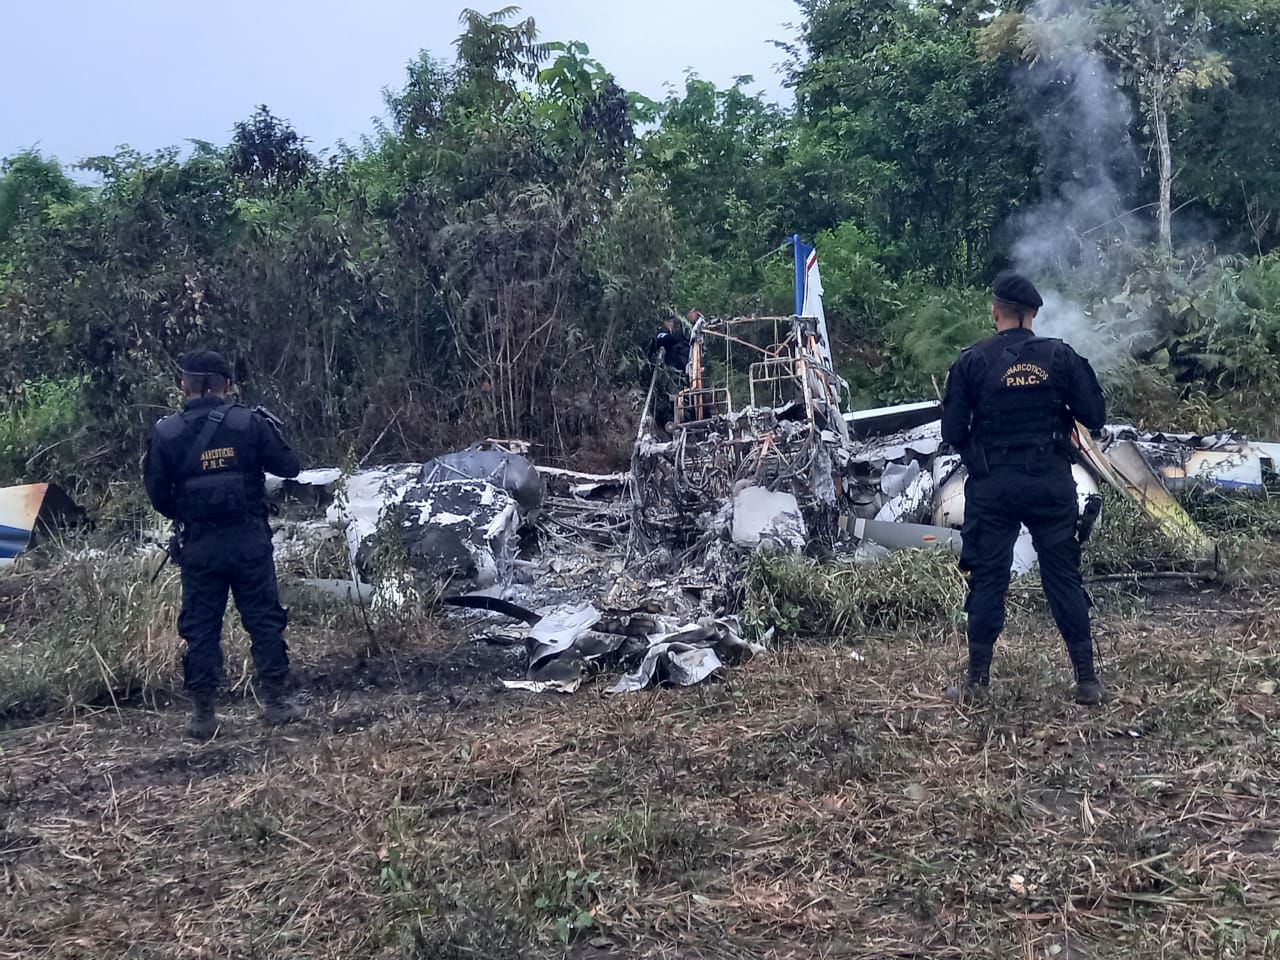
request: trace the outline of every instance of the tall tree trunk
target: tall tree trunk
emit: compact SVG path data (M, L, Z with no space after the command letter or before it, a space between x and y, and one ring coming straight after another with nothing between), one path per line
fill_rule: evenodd
M1152 118L1156 137L1159 156L1159 190L1158 219L1159 241L1163 250L1167 251L1171 250L1171 226L1172 216L1171 193L1173 175L1171 153L1171 146L1168 125L1168 105L1165 100L1166 78L1158 75L1153 85Z

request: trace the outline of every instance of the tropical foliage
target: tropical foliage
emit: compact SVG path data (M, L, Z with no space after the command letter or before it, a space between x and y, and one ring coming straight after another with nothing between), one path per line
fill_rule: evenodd
M173 405L175 358L194 343L215 345L233 358L247 397L281 413L309 459L422 457L439 448L491 434L535 441L545 457L612 449L645 381L642 344L670 310L786 312L792 299L785 238L795 232L818 244L837 352L859 404L929 396L957 350L986 329L983 287L1028 240L1049 229L1079 183L1091 143L1062 144L1073 81L1066 52L1101 63L1124 106L1104 174L1114 188L1095 228L1081 221L1043 275L1140 364L1115 380L1115 398L1129 413L1274 428L1280 388L1280 176L1266 159L1280 154L1274 98L1280 87L1278 0L1070 4L1083 27L1050 57L1043 33L1062 20L1060 3L977 0L799 0L799 40L784 53L793 103L781 107L753 93L749 77L723 90L695 76L659 103L622 89L582 42L548 42L512 7L487 16L468 10L451 60L422 53L387 97L386 118L359 146L323 153L264 105L235 128L230 143L142 155L129 150L82 160L77 171L30 152L8 158L0 169L0 480L53 477L93 488L134 471L151 424Z

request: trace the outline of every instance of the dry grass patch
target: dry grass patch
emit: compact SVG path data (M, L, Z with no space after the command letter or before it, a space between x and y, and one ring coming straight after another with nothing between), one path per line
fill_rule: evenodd
M57 711L82 706L160 705L181 689L181 664L184 645L176 630L181 601L180 573L170 565L152 582L160 558L142 557L119 549L67 556L45 566L0 576L0 613L4 613L0 639L0 725L28 722ZM398 629L369 633L359 610L347 602L323 597L285 576L281 583L283 601L290 609L290 634L306 634L311 653L370 653L402 643L409 631ZM252 674L249 640L230 601L223 638L228 688L233 696L250 693ZM429 620L417 627L431 628Z
M822 568L786 560L757 566L745 588L760 627L772 616L784 642L713 684L615 697L596 682L570 698L504 693L495 678L519 674L519 655L421 629L371 646L350 610L298 609L291 641L306 678L310 719L281 733L264 733L252 702L232 700L220 739L199 747L176 740L177 711L102 707L0 735L5 770L0 787L0 959L225 957L244 958L705 957L1280 958L1280 824L1273 774L1280 760L1280 613L1264 592L1165 584L1163 594L1108 583L1095 589L1102 669L1117 697L1097 712L1075 707L1063 645L1035 602L1020 600L997 652L990 706L958 709L939 696L965 660L954 562L941 553L904 555L887 568ZM105 591L107 610L134 610Z
M858 648L792 645L702 687L611 698L595 687L558 699L496 694L487 675L453 684L454 708L433 691L377 694L378 719L341 734L318 699L319 720L270 738L241 722L229 740L195 748L173 741L166 716L125 711L6 735L4 875L9 896L0 910L0 958L132 956L333 957L699 956L704 957L1275 957L1280 915L1279 823L1273 786L1280 708L1267 686L1280 660L1268 616L1216 595L1148 600L1144 620L1108 620L1103 629L1117 702L1096 713L1069 704L1065 657L1048 625L1032 619L998 651L995 703L980 712L955 709L937 694L964 656L958 638L947 631L876 640Z

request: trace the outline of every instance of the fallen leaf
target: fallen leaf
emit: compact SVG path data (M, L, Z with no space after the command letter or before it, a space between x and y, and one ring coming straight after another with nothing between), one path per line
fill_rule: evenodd
M1278 685L1276 681L1263 681L1258 684L1257 688L1259 693L1267 695L1275 695Z

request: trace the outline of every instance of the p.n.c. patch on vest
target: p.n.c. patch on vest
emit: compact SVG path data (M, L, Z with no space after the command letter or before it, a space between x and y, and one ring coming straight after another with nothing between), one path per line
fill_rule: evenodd
M1020 387L1032 387L1044 385L1049 379L1049 374L1045 369L1034 363L1019 363L1012 366L1005 372L1003 380L1004 386L1013 388Z
M201 467L202 471L226 469L236 456L236 447L224 447L205 450L201 455Z

